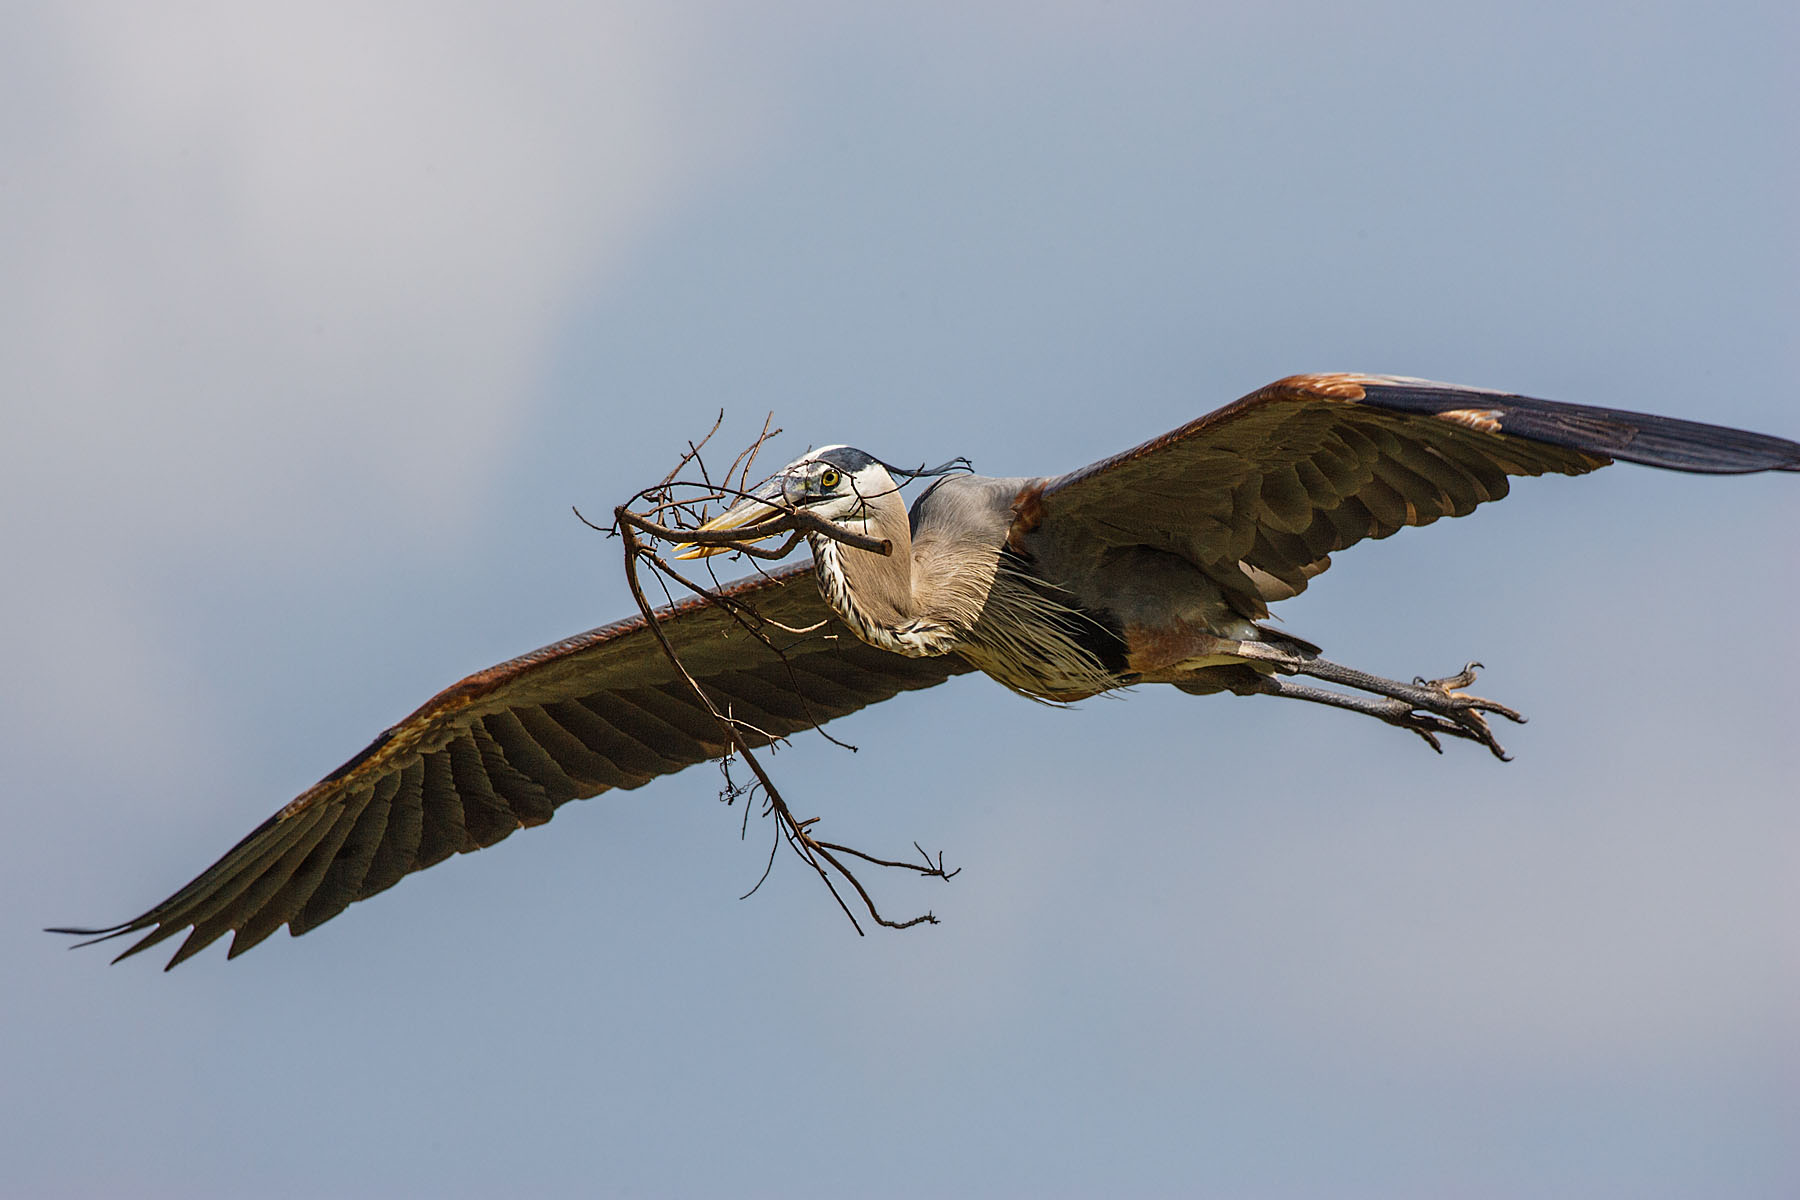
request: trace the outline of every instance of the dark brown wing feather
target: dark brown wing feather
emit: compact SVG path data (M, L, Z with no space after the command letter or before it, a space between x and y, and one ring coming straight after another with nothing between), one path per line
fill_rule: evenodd
M1183 556L1219 581L1247 615L1259 616L1272 590L1258 574L1280 581L1276 594L1293 594L1329 565L1328 555L1364 539L1386 537L1404 527L1466 514L1480 503L1506 496L1509 475L1584 474L1617 459L1692 472L1800 471L1800 444L1785 439L1646 414L1573 405L1415 380L1354 375L1303 375L1281 380L1153 441L1043 484L1041 494L1021 496L1012 538L1022 544L1033 535L1088 539L1107 545L1150 545Z
M167 966L173 966L234 930L230 956L241 953L285 925L297 936L418 869L495 843L519 828L547 822L559 804L614 788L631 788L726 752L727 738L673 670L641 617L597 628L473 675L443 691L265 822L180 891L138 917L110 929L58 929L101 939L147 931L120 959L193 927ZM658 614L664 631L718 708L763 732L749 736L752 745L796 733L906 691L931 686L972 669L960 657L908 658L870 647L853 636L830 612L804 564L723 589L770 621L798 629L825 623L819 631L801 636L764 623L758 630L783 652L779 656L717 607L695 599Z

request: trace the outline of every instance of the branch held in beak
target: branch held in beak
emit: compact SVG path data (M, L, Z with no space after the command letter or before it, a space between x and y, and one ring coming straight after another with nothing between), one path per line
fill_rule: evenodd
M735 548L732 543L747 544L765 540L776 535L793 529L792 521L780 519L790 515L787 510L772 502L783 495L782 479L778 478L765 484L749 497L739 502L718 516L698 526L693 533L716 534L748 529L750 533L727 542L704 544L689 541L677 544L676 559L696 559L728 552ZM756 526L769 525L767 530L758 530Z
M723 513L687 533L705 540L676 541L676 559L696 559L739 550L754 557L776 559L784 557L802 535L824 536L853 548L886 556L894 552L891 540L855 532L826 520L796 505L796 497L788 491L790 477L783 475L771 480ZM783 534L792 534L794 539L774 550L749 549L750 545ZM675 540L679 533L643 525L657 535Z

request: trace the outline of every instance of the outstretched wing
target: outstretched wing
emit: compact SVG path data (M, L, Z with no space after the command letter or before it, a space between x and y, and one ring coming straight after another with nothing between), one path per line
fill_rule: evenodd
M1103 552L1107 546L1148 545L1185 557L1219 581L1247 615L1261 616L1264 601L1295 594L1329 565L1328 555L1361 541L1466 512L1508 494L1508 476L1590 472L1616 459L1696 473L1800 471L1800 444L1785 439L1659 416L1569 404L1404 378L1331 374L1290 376L1132 450L1029 489L1019 498L1010 541L1028 547L1033 537L1083 543Z
M147 912L114 928L54 930L106 938L150 931L118 957L123 959L192 926L169 968L233 930L232 958L287 924L296 937L417 870L500 841L518 828L545 823L561 803L616 788L632 788L726 752L727 737L672 667L640 617L591 630L478 673L446 689L266 821L193 881ZM972 669L961 657L906 658L858 641L825 605L805 563L727 587L723 594L754 608L743 626L719 607L698 598L659 612L659 623L686 667L721 711L747 724L752 746L798 732L909 690L931 686Z

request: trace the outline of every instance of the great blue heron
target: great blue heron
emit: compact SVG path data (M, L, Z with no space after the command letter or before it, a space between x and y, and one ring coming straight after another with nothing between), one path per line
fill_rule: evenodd
M1510 475L1583 474L1617 459L1695 473L1800 472L1800 444L1781 438L1661 417L1390 377L1315 375L1286 378L1151 442L1060 477L939 476L907 510L892 469L865 452L838 445L808 453L702 529L756 531L758 519L797 510L892 544L886 556L813 534L814 563L766 574L725 589L767 619L768 646L734 633L733 616L697 601L662 610L656 619L687 672L761 744L976 668L1020 693L1056 703L1140 683L1295 698L1365 713L1424 736L1474 739L1504 758L1483 714L1519 719L1509 708L1466 694L1474 666L1448 679L1399 683L1328 662L1312 644L1259 623L1329 566L1329 554L1504 497ZM169 967L233 930L232 957L286 925L297 936L411 873L548 820L562 802L648 781L726 752L729 740L638 619L586 632L468 677L433 698L261 825L178 893L114 928L56 930L103 939L147 931L120 959L192 926ZM1340 692L1296 681L1300 676L1350 689Z

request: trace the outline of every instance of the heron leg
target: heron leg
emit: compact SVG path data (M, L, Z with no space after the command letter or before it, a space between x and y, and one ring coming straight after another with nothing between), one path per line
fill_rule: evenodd
M1265 694L1282 695L1361 712L1417 733L1439 751L1438 734L1478 741L1503 761L1510 757L1495 737L1484 714L1491 713L1522 725L1527 718L1505 705L1457 690L1471 685L1481 664L1471 663L1456 675L1436 680L1414 679L1410 684L1377 676L1290 649L1256 643L1240 643L1240 654L1265 663L1284 675L1303 675L1382 697L1375 700L1312 687L1275 676L1263 676L1256 690Z

